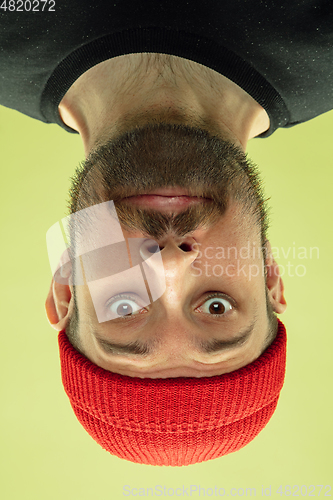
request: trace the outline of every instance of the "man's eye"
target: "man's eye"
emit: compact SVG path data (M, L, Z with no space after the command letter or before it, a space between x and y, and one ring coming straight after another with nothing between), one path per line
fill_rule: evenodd
M138 312L143 309L143 306L137 303L133 298L125 296L118 296L113 297L107 306L109 311L113 318L124 316L130 316Z
M220 315L224 314L233 308L229 301L227 299L220 297L215 297L211 298L208 298L204 303L198 310L205 313L215 315Z

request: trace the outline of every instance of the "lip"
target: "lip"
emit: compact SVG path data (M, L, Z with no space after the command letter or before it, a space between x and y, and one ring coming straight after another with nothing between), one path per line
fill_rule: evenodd
M172 195L168 193L168 195L158 193L156 191L153 193L128 197L121 200L129 204L144 208L152 208L161 210L180 210L188 207L192 205L206 203L212 201L207 198L205 198L172 193Z
M188 190L184 188L176 187L169 186L164 188L154 189L154 191L147 193L143 193L149 195L172 196L190 196L190 194Z

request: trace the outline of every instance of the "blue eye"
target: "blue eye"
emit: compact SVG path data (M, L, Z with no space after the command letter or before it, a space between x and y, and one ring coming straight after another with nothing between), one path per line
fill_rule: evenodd
M234 308L233 307L230 302L226 299L221 297L215 296L216 297L211 297L207 299L204 303L199 309L203 309L203 310L199 312L202 312L213 315L222 315Z
M126 316L131 316L137 313L144 308L143 306L138 304L133 298L125 295L117 295L111 299L107 305L108 310L111 314L113 318L121 317Z

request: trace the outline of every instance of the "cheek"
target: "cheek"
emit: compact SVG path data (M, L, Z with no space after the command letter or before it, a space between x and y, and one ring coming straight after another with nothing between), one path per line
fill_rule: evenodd
M196 272L198 276L220 278L237 282L241 284L252 284L254 288L259 284L265 283L265 267L262 259L226 258L221 250L217 249L215 253L213 249L209 247L205 249L201 250L197 258L193 263L192 267Z

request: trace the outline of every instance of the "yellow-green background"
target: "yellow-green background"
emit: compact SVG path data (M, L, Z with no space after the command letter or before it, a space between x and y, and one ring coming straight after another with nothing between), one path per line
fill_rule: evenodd
M7 500L105 500L131 498L123 496L123 485L133 488L163 486L169 488L196 485L206 488L256 488L257 497L262 496L261 488L271 486L271 498L282 498L275 491L282 485L315 485L333 484L332 431L333 283L332 193L333 171L333 111L290 130L278 130L271 138L251 140L248 148L249 154L260 167L272 207L270 237L273 246L281 248L319 247L319 259L279 259L280 264L306 265L305 277L284 276L288 308L283 317L288 333L288 354L286 380L276 412L266 428L254 441L241 451L210 462L179 468L157 467L128 463L110 455L97 445L77 422L61 383L56 332L48 325L44 311L44 303L51 277L46 250L45 235L48 228L66 214L66 200L69 181L75 166L84 157L80 138L66 132L56 125L47 125L0 106L1 216L1 429L0 498ZM200 495L192 493L192 498L204 498Z

